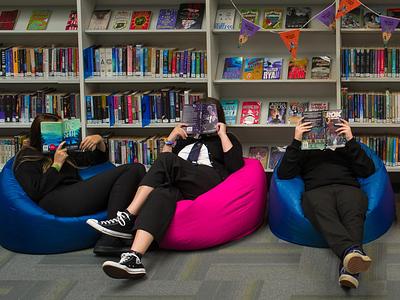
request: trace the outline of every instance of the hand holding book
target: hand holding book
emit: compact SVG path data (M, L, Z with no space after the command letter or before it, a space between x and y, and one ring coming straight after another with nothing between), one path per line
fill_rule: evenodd
M302 122L304 118L303 116L296 125L294 139L295 139L301 142L303 138L303 134L310 131L312 127L312 123L310 122Z
M87 151L93 151L97 148L102 151L104 152L106 150L104 144L104 147L98 147L99 144L103 142L103 140L101 136L99 135L89 135L91 136L88 136L81 142L80 146L80 150Z
M340 119L340 120L342 123L335 124L340 128L336 129L337 134L340 135L344 134L347 141L352 140L353 136L349 122L343 119Z
M169 141L174 142L179 138L186 139L188 136L184 128L187 127L187 124L181 123L179 124L177 124L170 134L167 139Z
M53 163L53 167L57 169L59 171L62 167L65 161L68 157L67 148L64 147L66 142L64 141L61 143L60 143L54 155Z

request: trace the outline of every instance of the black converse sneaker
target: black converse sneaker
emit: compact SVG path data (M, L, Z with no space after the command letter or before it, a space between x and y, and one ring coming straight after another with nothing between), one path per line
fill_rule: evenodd
M119 279L138 278L142 277L146 275L146 271L141 261L140 257L136 253L132 251L133 252L128 252L121 254L121 258L119 262L107 261L103 263L102 267L104 272L109 276L113 278Z
M100 221L93 219L87 219L86 223L102 233L112 236L127 239L133 239L132 231L133 225L134 227L135 216L126 211L123 212L117 212L117 217L108 220Z

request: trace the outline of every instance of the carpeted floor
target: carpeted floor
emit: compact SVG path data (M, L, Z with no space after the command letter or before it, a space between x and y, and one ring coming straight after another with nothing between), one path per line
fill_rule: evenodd
M150 253L143 259L148 272L146 279L135 281L110 279L102 271L100 265L106 259L94 256L90 250L58 255L27 255L17 254L0 248L0 299L73 299L221 299L339 299L351 296L356 299L400 299L400 224L396 223L382 238L364 247L373 260L373 267L366 273L362 275L359 290L345 291L337 285L337 259L329 250L302 247L278 240L265 226L252 235L239 241L206 251L188 252L176 252L158 251Z

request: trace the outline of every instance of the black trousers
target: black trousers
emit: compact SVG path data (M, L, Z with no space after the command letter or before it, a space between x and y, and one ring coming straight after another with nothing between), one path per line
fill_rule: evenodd
M355 246L362 246L364 222L368 205L368 199L361 189L353 186L336 184L321 187L305 192L302 199L302 205L305 215L319 232L320 231L329 246L340 259L344 252L348 247Z
M140 164L129 164L120 166L97 175L87 180L78 182L70 185L64 185L59 187L48 194L39 202L39 206L52 214L60 216L79 216L91 214L107 209L109 218L114 218L117 212L125 209L130 204L137 189L146 172L144 166Z
M172 153L161 153L140 184L142 186L149 186L154 188L139 213L135 225L135 229L140 229L152 234L157 243L162 239L175 212L177 201L184 199L192 200L214 187L222 181L221 177L214 168L202 165L196 165L183 159Z

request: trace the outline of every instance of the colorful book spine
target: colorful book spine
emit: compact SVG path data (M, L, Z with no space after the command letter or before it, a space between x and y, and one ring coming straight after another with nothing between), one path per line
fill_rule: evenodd
M356 140L366 145L374 151L381 159L387 167L396 167L400 166L400 159L399 155L400 145L400 136L355 136Z

